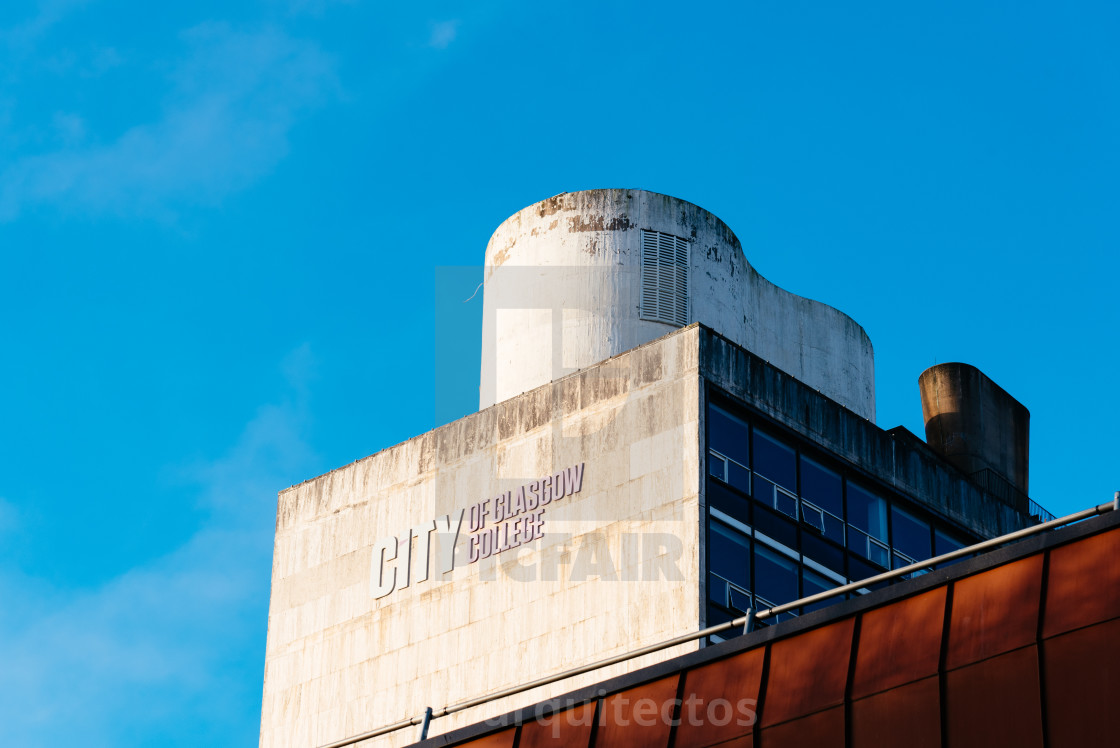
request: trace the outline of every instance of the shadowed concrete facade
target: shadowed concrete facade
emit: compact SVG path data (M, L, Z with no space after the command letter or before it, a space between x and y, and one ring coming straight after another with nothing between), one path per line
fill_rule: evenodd
M918 379L927 441L933 449L974 479L990 482L1002 480L1010 485L1010 492L1025 511L1029 484L1029 410L975 367L961 363L945 363L928 368Z

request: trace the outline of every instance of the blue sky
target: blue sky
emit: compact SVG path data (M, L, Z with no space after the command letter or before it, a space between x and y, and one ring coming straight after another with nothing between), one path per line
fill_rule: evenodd
M641 187L687 199L716 213L739 235L749 262L783 288L835 305L865 326L877 350L878 425L922 431L916 377L932 363L958 360L977 365L1032 410L1032 496L1059 515L1107 500L1120 485L1117 452L1120 293L1118 5L1104 2L783 3L384 3L295 0L171 3L48 0L0 5L0 660L0 719L7 744L44 745L247 745L257 738L276 492L476 408L481 297L471 300L488 236L510 213L558 192L599 187Z

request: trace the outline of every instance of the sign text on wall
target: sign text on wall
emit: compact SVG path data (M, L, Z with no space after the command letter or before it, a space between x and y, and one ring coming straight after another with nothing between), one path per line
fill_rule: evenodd
M581 491L585 464L580 463L472 505L469 518L468 563L475 562L531 542L543 536L543 516L546 507ZM455 569L455 550L466 510L461 509L454 513L416 525L399 537L392 536L379 539L373 546L371 565L371 594L376 600L413 583L428 580L430 575L431 535L435 531L439 540L439 567L442 575ZM416 547L415 562L412 553L414 539Z

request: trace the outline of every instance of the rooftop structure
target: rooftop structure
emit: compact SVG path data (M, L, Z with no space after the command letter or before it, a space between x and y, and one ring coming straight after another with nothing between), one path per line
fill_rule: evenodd
M766 280L750 266L735 235L716 215L678 198L640 190L604 189L560 194L517 212L498 227L486 248L480 409L646 343L693 321L706 325L865 418L875 420L874 359L870 337L851 318L830 306L789 293Z

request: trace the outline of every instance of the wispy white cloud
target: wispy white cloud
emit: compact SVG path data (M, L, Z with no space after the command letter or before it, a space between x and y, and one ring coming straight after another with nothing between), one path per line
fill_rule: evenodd
M446 49L457 37L460 21L458 20L448 20L433 24L430 36L428 42L428 46L438 49Z
M332 60L311 42L295 39L275 28L247 33L219 24L205 24L183 34L188 54L171 75L171 87L160 120L133 126L109 141L24 156L0 169L0 220L11 220L31 205L52 204L68 210L127 215L170 215L182 204L211 204L268 173L288 152L288 135L298 118L334 92L336 86Z
M6 745L145 745L250 744L256 742L255 726L244 714L259 709L259 681L243 674L262 670L276 491L312 468L313 455L301 435L305 418L301 381L292 381L290 400L262 407L227 454L190 470L198 484L200 505L210 508L209 520L188 542L152 562L143 564L97 587L76 591L60 590L32 577L0 574L0 718ZM164 725L196 713L199 733L171 735ZM306 371L309 352L301 348L285 364L286 372Z

